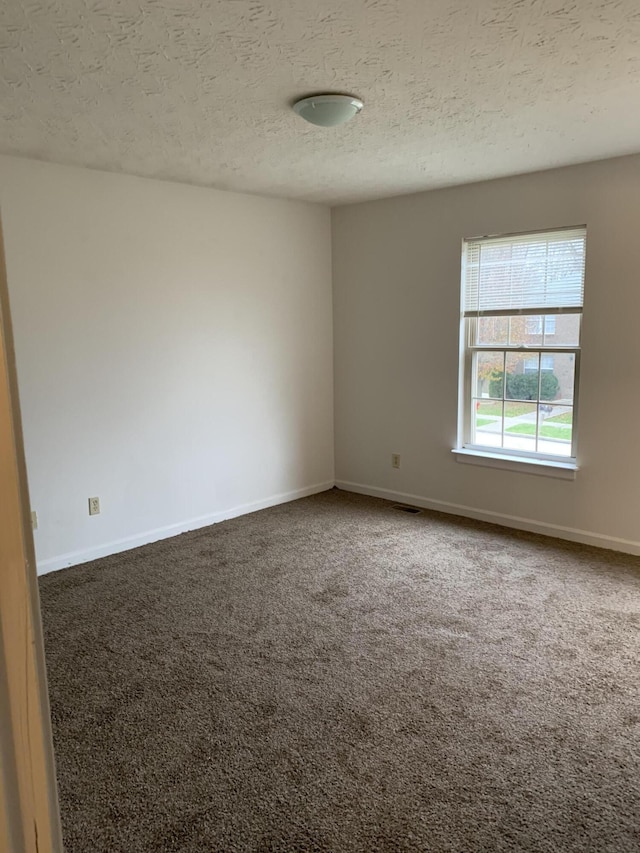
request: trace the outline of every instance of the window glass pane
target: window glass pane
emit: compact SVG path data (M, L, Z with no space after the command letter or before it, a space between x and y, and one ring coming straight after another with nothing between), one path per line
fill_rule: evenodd
M528 335L538 336L542 334L543 322L543 316L539 315L529 316L525 318L525 334Z
M475 398L473 402L474 411L473 418L472 443L493 447L502 447L503 417L503 401Z
M538 354L514 353L506 353L506 379L505 398L514 400L531 401L537 400L538 394L539 372L539 363L540 359Z
M554 372L555 358L553 354L546 354L542 353L540 357L540 371Z
M571 456L571 446L573 422L573 408L569 406L557 405L550 403L541 403L540 408L538 426L538 452L556 455Z
M580 341L580 334L581 314L561 314L559 315L548 315L545 317L544 334L544 345L557 346L578 346Z
M508 343L509 329L509 317L480 317L477 322L477 343L480 345L505 345Z
M581 314L561 314L559 315L519 315L496 317L482 317L477 320L477 341L478 345L515 346L579 346Z
M474 396L478 398L486 398L503 399L504 352L489 351L476 353L475 360L475 391Z
M540 399L544 402L551 401L558 405L562 403L569 405L573 404L575 378L575 355L570 353L541 354L541 390Z
M506 402L504 416L504 441L503 446L508 449L532 452L536 451L537 407L536 403Z
M543 316L537 315L531 316L515 316L510 318L510 339L509 341L512 346L527 345L532 346L541 346L543 342L543 336L544 320Z

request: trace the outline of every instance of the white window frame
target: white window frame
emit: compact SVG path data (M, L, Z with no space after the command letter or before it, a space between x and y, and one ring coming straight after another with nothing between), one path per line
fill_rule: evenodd
M578 415L579 399L581 339L576 346L552 346L504 345L481 345L476 342L476 329L479 316L538 316L557 315L565 313L582 315L582 307L568 307L557 305L550 308L514 311L512 310L479 312L476 317L465 316L464 305L464 289L466 277L467 246L472 240L462 240L462 296L460 339L460 369L457 444L453 451L458 461L477 464L573 479L577 470ZM483 445L471 442L475 412L473 391L474 355L483 351L514 353L538 354L540 358L539 383L543 374L542 355L570 354L574 356L574 383L571 456ZM507 237L531 237L537 234L558 233L565 230L580 230L586 236L586 227L580 226L576 228L539 232L526 232L521 235L503 235ZM537 432L540 415L540 389L539 385L536 427ZM503 400L506 393L506 381L503 390Z

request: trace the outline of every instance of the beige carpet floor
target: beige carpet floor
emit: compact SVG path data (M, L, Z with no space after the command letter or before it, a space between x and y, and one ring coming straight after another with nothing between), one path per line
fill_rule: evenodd
M334 490L41 578L41 593L64 834L68 853L138 853L142 851L330 851L352 853L527 851L531 853L637 853L640 849L640 559L431 513L409 516L381 501Z

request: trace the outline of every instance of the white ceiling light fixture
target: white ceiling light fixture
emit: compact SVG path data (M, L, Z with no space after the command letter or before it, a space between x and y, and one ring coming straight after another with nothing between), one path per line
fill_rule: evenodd
M364 102L350 95L325 93L304 98L294 103L293 108L296 113L310 123L323 127L333 127L344 123L350 120L362 110Z

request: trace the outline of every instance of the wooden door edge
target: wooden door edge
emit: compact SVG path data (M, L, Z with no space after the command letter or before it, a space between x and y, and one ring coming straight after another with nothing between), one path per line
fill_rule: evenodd
M4 699L11 710L8 718L3 714L2 752L3 760L0 784L0 829L4 828L10 853L63 853L62 844L41 619L33 536L30 524L30 510L9 302L2 228L0 224L0 381L3 385L3 407L8 400L10 427L4 434L13 438L15 485L19 502L17 540L21 538L24 559L0 566L0 600L4 590L11 588L12 596L19 595L21 607L25 615L23 636L19 636L5 614L4 623L0 621L0 678L4 680ZM21 679L9 678L8 669L14 649L18 649L25 668ZM16 720L15 711L18 707L27 710Z

